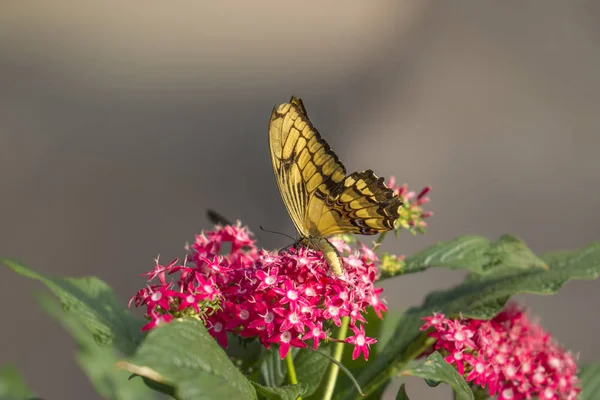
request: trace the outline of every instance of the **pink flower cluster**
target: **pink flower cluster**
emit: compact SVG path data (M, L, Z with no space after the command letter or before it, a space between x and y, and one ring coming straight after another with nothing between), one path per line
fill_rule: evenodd
M368 247L343 257L344 274L339 277L329 273L328 266L319 252L303 248L277 253L257 249L249 231L239 224L235 226L217 226L214 230L197 235L195 243L189 246L189 253L184 264L178 264L177 259L165 266L158 264L148 275L150 281L158 278L158 284L152 284L139 291L132 299L136 306L146 305L149 322L143 329L148 330L163 322L170 322L174 317L193 316L203 320L212 336L225 348L228 343L227 331L248 338L257 338L268 349L273 343L278 345L281 358L286 356L291 346L305 348L309 339L316 350L321 340L329 340L328 329L331 325L341 326L341 317L349 317L349 325L355 336L346 338L346 342L354 345L353 359L361 353L368 359L369 347L376 339L366 337L362 323L366 322L363 314L370 305L380 318L386 307L380 298L382 290L373 287L377 275L376 258ZM337 241L341 251L350 250L345 243ZM178 273L178 279L169 281L166 276ZM230 246L230 250L224 251L225 246Z
M403 206L400 210L400 215L397 223L402 227L412 232L423 232L427 225L425 219L433 215L433 212L423 210L423 205L427 204L430 200L427 196L431 189L430 185L425 187L417 194L416 192L408 190L407 183L400 186L396 185L396 181L394 176L391 176L387 182L387 186L392 189L403 202Z
M421 330L433 329L428 336L436 338L435 349L444 353L446 362L455 365L459 373L465 376L468 382L487 389L491 397L497 393L498 400L515 400L537 398L541 400L575 400L580 390L576 374L577 366L573 356L554 342L549 334L538 325L530 321L524 311L514 305L510 305L490 321L467 319L448 319L442 314L436 314L422 319L426 321Z

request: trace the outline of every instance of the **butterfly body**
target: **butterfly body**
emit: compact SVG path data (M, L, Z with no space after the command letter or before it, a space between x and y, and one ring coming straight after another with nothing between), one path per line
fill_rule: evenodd
M325 238L316 236L308 236L310 237L300 239L299 243L305 246L316 250L321 251L322 255L332 271L337 275L342 275L343 271L341 259L340 255L337 249L330 241Z
M289 103L283 103L273 109L269 125L269 141L272 161L277 183L287 210L301 238L301 244L321 251L332 270L338 275L342 274L341 260L335 248L326 238L332 235L343 233L353 233L369 235L394 229L394 224L399 215L398 210L402 204L394 192L385 185L383 178L377 178L371 170L353 173L347 176L344 166L309 120L304 105L300 99L293 96Z

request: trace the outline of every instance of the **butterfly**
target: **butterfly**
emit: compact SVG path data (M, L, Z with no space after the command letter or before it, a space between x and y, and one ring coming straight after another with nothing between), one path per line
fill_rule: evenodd
M301 238L297 243L313 249L321 251L331 270L337 275L343 275L342 261L339 252L326 238L336 234L349 233L372 235L393 229L402 203L393 190L386 186L383 178L378 178L371 169L346 175L345 168L337 156L309 120L306 110L301 99L292 96L290 102L281 104L273 109L269 124L269 140L271 157L277 184L287 210Z

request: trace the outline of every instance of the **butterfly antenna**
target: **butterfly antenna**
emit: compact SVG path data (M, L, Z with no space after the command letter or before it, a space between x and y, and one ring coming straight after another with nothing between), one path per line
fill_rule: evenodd
M285 236L291 239L295 242L298 241L293 237L291 237L291 236L284 233L270 230L266 229L261 226L260 225L260 229L263 231L271 233L278 234L284 236Z

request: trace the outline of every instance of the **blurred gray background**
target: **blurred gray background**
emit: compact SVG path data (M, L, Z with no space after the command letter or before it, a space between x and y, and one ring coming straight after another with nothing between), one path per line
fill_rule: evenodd
M303 98L313 121L350 170L371 168L384 177L393 174L416 190L432 184L430 209L435 213L426 236L403 236L387 248L405 254L459 234L478 233L494 239L504 232L519 235L537 252L579 248L600 237L600 133L600 3L593 1L454 1L394 0L374 2L205 2L59 2L5 1L0 6L0 255L18 258L43 273L74 276L97 275L114 287L123 304L144 282L138 275L150 269L157 253L165 259L184 255L183 244L209 225L204 212L210 207L257 230L259 225L293 234L293 228L274 182L267 145L267 123L273 104L287 101L292 93ZM97 398L73 360L74 345L59 325L40 311L31 295L41 287L0 267L0 297L3 307L0 335L0 364L14 363L44 400ZM520 297L551 333L583 361L600 360L598 305L600 282L571 282L555 297ZM397 311L420 302L428 291L460 282L461 273L435 270L385 284L390 308ZM407 390L412 399L449 399L446 388L427 389L417 380L411 380ZM285 238L260 232L263 247L286 245Z

